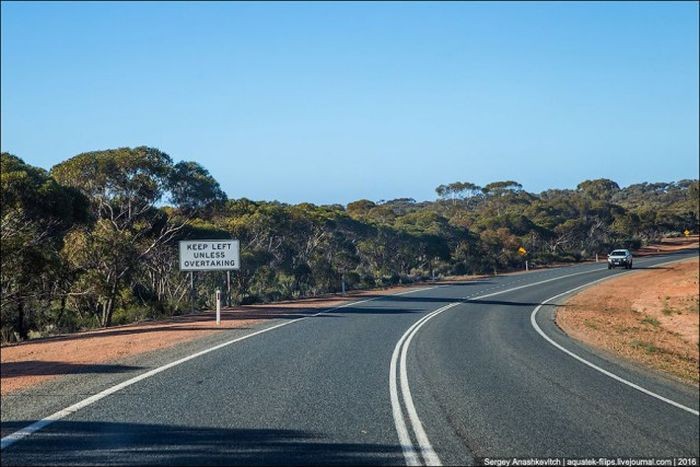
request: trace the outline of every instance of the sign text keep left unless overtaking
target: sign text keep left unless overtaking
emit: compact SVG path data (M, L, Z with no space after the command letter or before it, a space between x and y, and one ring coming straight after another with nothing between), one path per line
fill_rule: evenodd
M235 270L240 268L239 240L191 240L191 241L179 241L179 249L180 271L187 271Z

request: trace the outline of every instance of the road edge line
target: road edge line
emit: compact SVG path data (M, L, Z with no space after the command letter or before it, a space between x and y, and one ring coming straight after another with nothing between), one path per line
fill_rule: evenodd
M186 362L233 344L270 331L320 315L351 306L377 300L384 297L379 296L347 303L307 316L302 317L265 328L200 351L143 373L108 388L24 427L0 439L0 451L8 447L53 423L62 419L102 399L138 382ZM404 294L428 290L435 287L428 287L400 293Z
M399 349L403 346L401 353L404 366L400 371L405 374L406 388L404 393L402 384L402 394L406 405L410 404L415 409L410 391L410 386L408 385L406 364L409 340L404 347L404 341L410 333L412 338L426 322L446 310L465 303L502 294L567 278L595 272L605 271L607 268L601 267L585 271L565 275L507 289L470 298L464 297L459 301L437 309L429 313L414 323L401 337L395 347L390 365L390 393L392 404L392 411L400 442L403 449L407 438L410 444L410 437L406 432L406 426L396 390L396 360L398 359ZM576 290L602 281L614 278L615 276L608 276L588 283L571 290ZM685 261L691 258L684 258L658 263L662 265ZM421 430L423 430L422 425L416 411L415 416ZM426 434L425 439L431 451L437 455L430 444ZM409 459L406 458L407 465L417 465L414 463L409 463ZM415 453L415 449L411 444L410 450ZM549 300L545 300L538 308L545 304ZM401 426L403 431L399 433L399 426ZM413 426L415 433L417 427ZM414 462L412 456L410 461ZM568 291L560 295L565 295ZM694 413L693 409L688 409ZM547 339L549 338L543 334ZM551 300L559 296L550 299Z
M411 340L419 328L426 322L446 310L467 302L467 298L463 299L436 309L421 318L408 328L396 344L390 363L390 374L389 387L393 418L399 441L403 451L406 464L410 466L419 465L416 461L416 450L412 443L403 414L397 388L396 380L398 376L396 368L400 366L399 374L403 375L401 389L402 394L416 438L421 438L419 442L425 445L419 446L421 453L426 453L430 460L427 465L442 465L439 457L432 446L423 428L414 405L408 382L406 364L408 348L404 343L410 334ZM519 286L512 288L475 297L469 300L476 300L506 293L574 276L606 270L603 268L597 268L589 271L579 272ZM404 365L397 365L400 353ZM410 411L409 406L413 408L413 412Z
M537 333L548 342L561 351L582 363L607 376L630 387L650 396L700 417L700 412L658 394L619 376L587 360L562 346L556 342L545 333L536 322L537 313L543 306L552 305L553 300L581 289L612 278L616 276L607 277L590 282L556 295L545 300L532 311L530 318L531 324ZM663 265L668 263L659 263Z

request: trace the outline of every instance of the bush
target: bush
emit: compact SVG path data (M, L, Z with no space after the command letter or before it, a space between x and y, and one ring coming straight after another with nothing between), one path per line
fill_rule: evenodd
M629 239L624 239L621 243L621 244L623 248L633 250L638 249L642 246L642 242L641 239L635 238L627 238Z
M240 303L242 305L249 305L254 304L262 302L261 301L259 296L254 294L250 294L241 298Z
M346 290L351 290L357 288L359 284L361 287L362 279L359 273L353 272L349 272L345 274Z
M124 307L117 308L114 313L112 319L112 325L123 325L143 321L150 318L151 308L143 305L132 304Z

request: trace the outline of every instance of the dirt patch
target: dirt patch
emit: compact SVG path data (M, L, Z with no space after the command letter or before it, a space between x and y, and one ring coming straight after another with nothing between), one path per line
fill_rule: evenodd
M170 320L129 325L29 341L3 347L0 353L0 394L5 395L43 382L61 375L92 371L110 371L110 362L143 353L169 347L227 329L248 327L266 320L282 318L294 319L316 313L322 309L334 307L354 299L384 295L426 286L422 284L414 287L396 287L390 289L350 293L346 296L331 296L263 305L242 306L221 310L221 327L215 324L214 312L207 312L177 317Z
M634 256L646 256L669 253L689 248L700 248L700 236L696 235L691 235L687 237L667 238L662 239L659 243L651 244L634 251L633 252Z
M571 298L557 311L556 322L568 334L577 339L625 358L662 371L689 382L698 383L700 307L699 286L699 261L695 259L625 275L584 290Z

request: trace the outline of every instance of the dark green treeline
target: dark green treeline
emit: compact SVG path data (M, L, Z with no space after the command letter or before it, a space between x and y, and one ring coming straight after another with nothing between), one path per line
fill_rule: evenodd
M6 153L2 153L1 296L2 342L8 342L39 336L168 316L190 311L189 277L177 269L177 241L185 239L210 238L238 238L241 242L241 270L232 274L232 300L237 303L264 302L340 291L343 278L348 289L378 287L447 275L490 273L522 268L524 259L535 266L560 261L577 262L616 247L636 247L669 234L678 236L683 230L698 231L698 180L637 184L621 189L612 179L585 180L574 190L553 189L537 194L526 192L516 181L498 181L481 187L469 182L456 182L436 187L437 200L419 203L409 198L378 202L359 200L346 205L286 204L228 198L207 170L195 162L174 162L170 156L154 148L140 147L82 153L53 167L48 173ZM225 286L225 273L196 273L197 308L211 307L213 289ZM528 250L526 259L517 254L521 245Z

